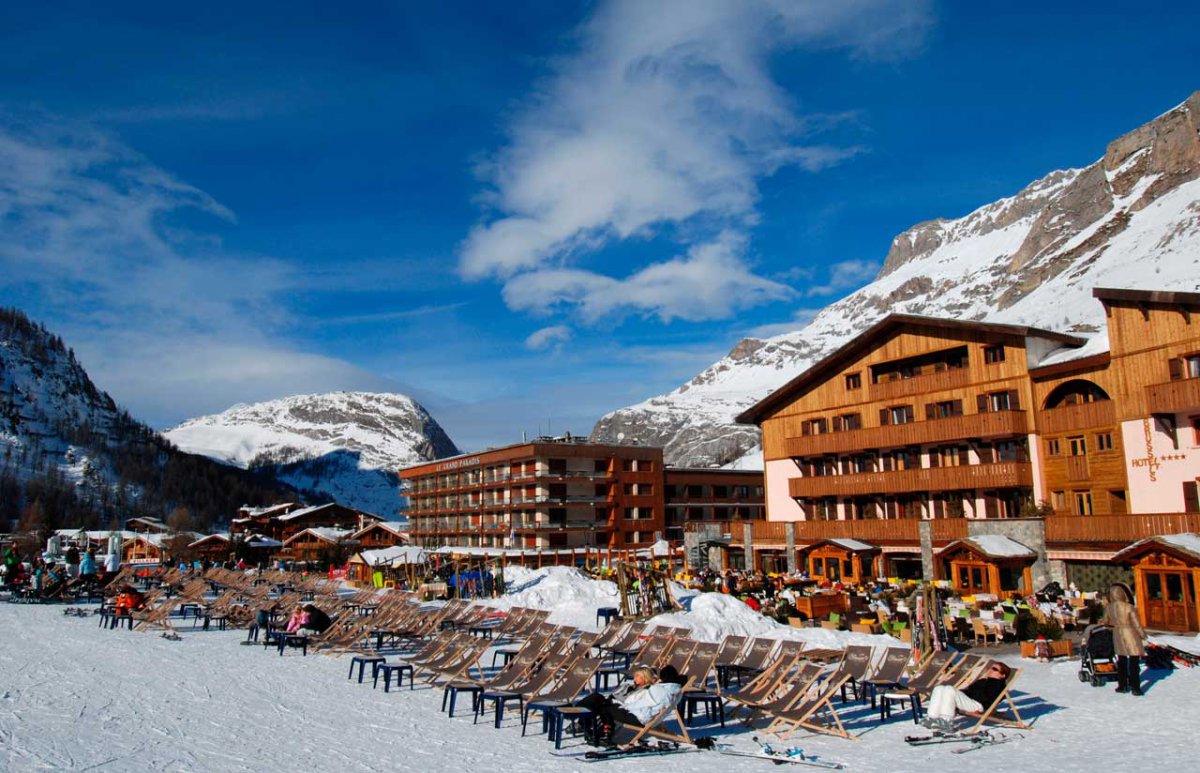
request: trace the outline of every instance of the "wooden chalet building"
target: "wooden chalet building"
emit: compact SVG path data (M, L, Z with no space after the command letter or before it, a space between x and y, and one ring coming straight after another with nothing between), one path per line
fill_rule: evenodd
M1096 289L1093 294L1106 310L1107 334L1086 338L1023 326L899 315L887 317L737 417L763 429L767 521L744 530L730 526L733 547L743 547L752 562L784 550L790 565L814 543L832 538L857 540L881 550L875 568L884 576L925 576L946 579L965 590L1028 591L1051 577L1093 589L1130 573L1113 559L1133 543L1156 536L1200 530L1200 293ZM1195 604L1197 588L1193 576L1179 573L1181 605ZM990 535L1013 541L989 554ZM1176 613L1173 625L1197 626Z
M296 533L284 542L278 557L295 561L324 562L340 563L359 547L352 537L352 530L327 527L308 527Z
M403 521L396 522L376 521L355 532L351 536L358 544L361 550L371 550L399 546L409 545L408 523Z
M262 509L234 520L231 526L231 534L254 533L286 544L291 537L308 528L330 528L357 531L372 523L381 521L381 517L335 503L309 506L291 504Z

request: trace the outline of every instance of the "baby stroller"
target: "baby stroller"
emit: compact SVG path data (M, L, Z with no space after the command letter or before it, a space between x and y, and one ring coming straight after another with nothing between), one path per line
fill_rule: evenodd
M1108 679L1116 680L1117 674L1112 629L1094 623L1084 631L1080 669L1078 676L1081 682L1090 682L1093 687L1099 687Z

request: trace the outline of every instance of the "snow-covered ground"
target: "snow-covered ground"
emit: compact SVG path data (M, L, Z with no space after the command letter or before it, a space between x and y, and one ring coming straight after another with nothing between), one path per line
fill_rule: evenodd
M585 748L574 738L557 757L543 736L522 736L514 713L498 731L488 722L473 726L469 712L448 719L440 710L441 691L423 688L384 692L346 678L350 657L288 654L240 644L246 632L181 629L182 641L168 641L153 633L100 630L94 618L64 617L61 606L0 605L0 770L201 771L411 770L428 771L570 771L591 769L578 755ZM955 756L948 746L910 748L901 740L915 728L904 715L882 724L867 706L853 705L840 711L859 742L798 733L791 742L819 756L844 762L850 771L1089 771L1196 770L1193 730L1200 691L1200 670L1149 671L1146 696L1136 698L1078 682L1078 660L1041 664L1012 660L1025 669L1018 681L1021 709L1036 727L1014 742ZM613 598L604 584L584 582L564 570L528 572L514 595L521 604L550 600L560 621L594 626L594 607ZM728 599L707 593L687 600L692 611L672 614L664 623L688 625L703 639L745 628L752 617ZM620 770L754 771L772 769L769 762L704 753L599 763ZM754 633L812 637L816 646L839 638L829 631L773 627L765 620ZM750 751L752 732L733 722L728 728L695 728Z

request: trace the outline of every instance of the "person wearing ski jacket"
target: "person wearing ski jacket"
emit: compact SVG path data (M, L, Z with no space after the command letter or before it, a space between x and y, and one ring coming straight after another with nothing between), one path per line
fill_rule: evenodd
M593 742L597 745L611 745L616 723L642 727L666 708L675 705L682 689L679 683L660 681L652 669L647 667L639 667L633 672L632 677L609 696L593 692L578 701L576 705L591 710L596 718Z
M304 611L307 618L305 622L301 627L300 632L307 635L314 635L322 633L332 625L332 620L326 613L316 606L310 604L305 606Z
M309 614L303 605L297 605L287 623L285 629L286 633L292 634L297 633L308 625L309 621Z
M1129 692L1136 696L1143 695L1140 684L1140 661L1146 654L1144 643L1147 637L1140 623L1137 611L1133 603L1133 595L1127 585L1118 582L1110 586L1107 593L1107 603L1101 623L1112 629L1114 649L1117 656L1118 693Z

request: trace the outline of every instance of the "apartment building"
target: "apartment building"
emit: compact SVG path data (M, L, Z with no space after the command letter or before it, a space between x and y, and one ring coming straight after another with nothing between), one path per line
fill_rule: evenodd
M765 520L765 495L762 471L666 467L664 475L665 538L671 541L683 541L685 525L708 522Z
M635 548L650 546L664 530L663 459L661 448L595 444L576 438L544 438L478 453L458 456L404 469L399 472L407 502L411 541L420 547L452 546L532 549L564 549L588 547Z

